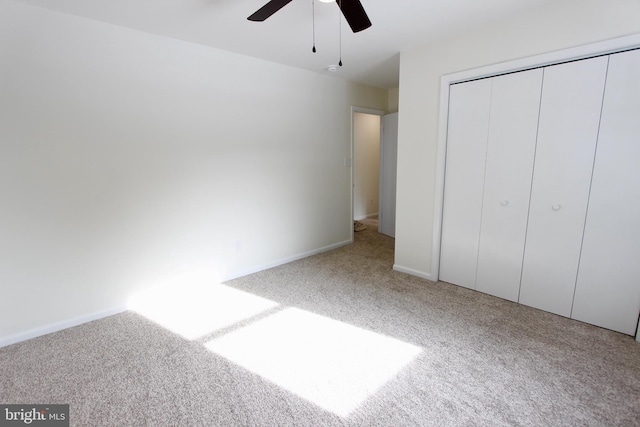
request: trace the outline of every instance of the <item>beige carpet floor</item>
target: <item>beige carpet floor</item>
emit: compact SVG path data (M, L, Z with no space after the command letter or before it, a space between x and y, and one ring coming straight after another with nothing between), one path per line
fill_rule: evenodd
M0 349L0 403L70 403L72 426L500 426L640 426L640 345L634 338L444 283L435 283L393 271L393 239L376 233L375 222L368 220L366 230L355 234L355 244L225 283L183 314L175 313L170 303L147 317L131 311ZM192 337L179 331L183 320L201 321ZM158 321L157 314L169 315L170 321ZM212 328L201 327L211 321Z

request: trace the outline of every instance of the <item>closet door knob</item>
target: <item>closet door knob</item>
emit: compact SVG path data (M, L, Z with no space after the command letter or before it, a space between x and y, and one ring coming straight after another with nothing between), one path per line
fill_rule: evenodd
M560 204L556 204L552 206L552 210L554 211L557 211L561 209L561 205Z
M510 203L509 202L508 200L504 200L500 202L501 206L506 206Z

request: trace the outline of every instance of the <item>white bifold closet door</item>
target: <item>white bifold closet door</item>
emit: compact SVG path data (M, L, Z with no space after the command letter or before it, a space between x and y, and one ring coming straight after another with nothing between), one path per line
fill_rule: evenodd
M536 138L542 79L542 68L453 85L450 90L449 117L441 250L440 279L452 283L515 301L518 297Z
M543 69L526 71L492 78L492 88L486 160L476 283L477 290L513 301L518 301L530 195L540 102Z
M607 56L545 67L531 198L520 294L520 303L568 317L571 313L581 248L603 97L608 58Z
M610 58L591 191L588 208L581 259L576 288L572 318L632 335L636 331L640 306L640 50L614 54Z
M484 79L465 83L453 85L450 89L448 137L447 143L441 248L440 273L440 280L474 289L475 283L483 193L485 164L490 107L491 79Z

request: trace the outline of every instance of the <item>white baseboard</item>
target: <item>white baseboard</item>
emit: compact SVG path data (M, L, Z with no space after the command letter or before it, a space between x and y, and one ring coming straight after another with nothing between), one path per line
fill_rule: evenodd
M127 307L126 305L58 322L4 337L0 337L0 348L6 346L30 339L45 335L95 320L103 318L126 311ZM243 271L233 273L221 279L223 282L278 266L324 252L351 244L352 240L346 240L337 243L302 253L273 262Z
M352 240L345 240L337 243L295 255L276 261L249 269L238 272L231 273L228 275L222 278L221 282L224 282L272 268L314 255L332 250L347 245L352 244Z
M393 270L414 276L426 279L432 281L433 281L432 276L430 273L428 273L418 270L413 269L406 267L401 266L397 264L393 264Z
M0 337L0 348L6 346L62 330L95 320L103 318L126 311L126 306L122 306L106 310L77 317L59 322L54 323L37 328L4 337Z
M363 220L372 218L376 218L380 215L377 212L375 213L369 214L361 216L355 217L354 216L354 220Z

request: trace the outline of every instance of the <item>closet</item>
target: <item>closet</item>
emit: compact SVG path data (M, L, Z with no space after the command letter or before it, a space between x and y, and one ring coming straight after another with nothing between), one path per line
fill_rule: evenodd
M550 312L629 334L635 334L640 310L640 119L640 50L633 50L450 85L440 260L440 280L463 286Z
M549 67L544 70L544 81L540 109L536 155L530 201L526 251L523 264L520 297L521 303L568 317L570 314L578 267L593 164L607 67L607 56Z

